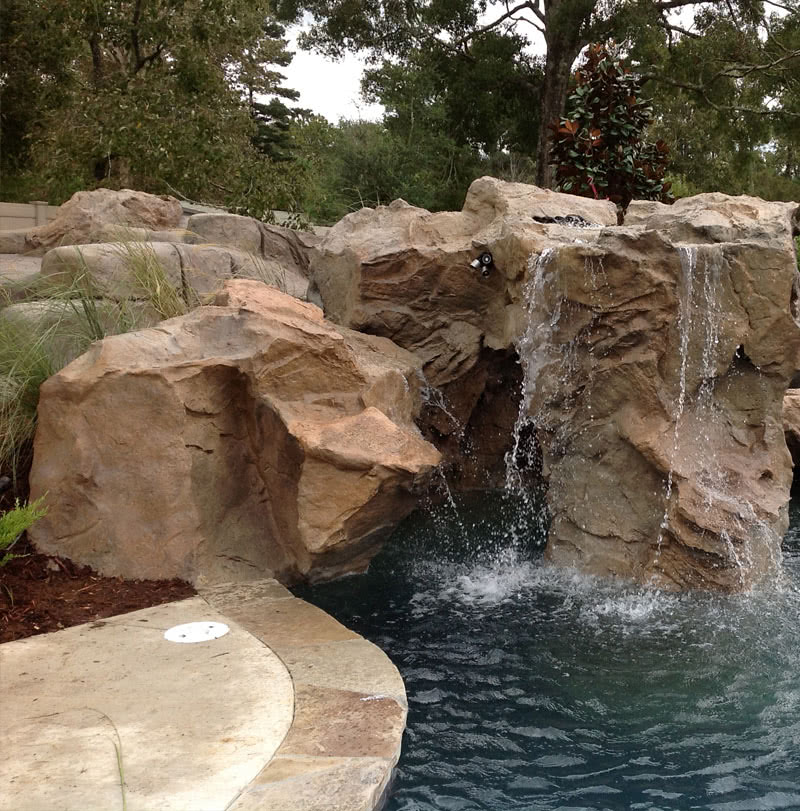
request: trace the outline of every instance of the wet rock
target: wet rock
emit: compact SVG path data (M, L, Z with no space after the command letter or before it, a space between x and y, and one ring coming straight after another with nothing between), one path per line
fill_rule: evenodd
M184 578L194 583L260 578L271 572L285 581L323 578L364 569L384 537L415 504L412 490L439 461L439 453L420 436L412 421L419 411L418 360L385 339L363 335L325 323L320 310L256 282L228 281L216 304L161 323L157 328L105 339L42 385L31 485L32 498L46 493L49 512L31 532L38 549L96 567L102 573L134 578Z
M792 471L783 436L781 404L800 350L795 257L792 239L800 221L798 205L713 194L684 199L672 206L633 204L624 227L616 227L616 208L611 204L484 178L471 185L463 211L432 214L401 201L351 214L329 230L312 259L313 284L328 317L345 326L388 337L420 357L429 390L423 428L453 466L474 447L482 432L508 423L514 399L485 397L490 376L485 357L506 358L516 349L526 370L526 416L535 424L543 458L533 439L529 456L550 482L550 559L595 573L621 575L668 588L744 589L776 572ZM483 442L482 462L498 468L513 438L507 434L505 442ZM483 251L492 255L491 271L485 278L469 266ZM570 227L557 220L576 214L596 227ZM462 462L465 482L476 482L468 461ZM509 373L507 390L514 390L515 378Z
M588 232L583 241L562 245L539 257L532 270L530 323L520 345L526 372L526 405L543 450L552 520L547 553L550 560L599 574L621 575L670 589L698 587L736 591L775 575L780 562L780 543L788 523L787 507L792 474L781 412L784 392L793 374L800 333L792 305L797 272L792 250L792 208L706 194L683 205L688 223L675 211L657 214L660 231L645 226ZM696 235L702 242L688 245L676 240Z

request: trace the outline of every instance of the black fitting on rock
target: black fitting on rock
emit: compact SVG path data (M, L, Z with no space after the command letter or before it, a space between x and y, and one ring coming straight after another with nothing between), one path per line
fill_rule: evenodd
M474 260L470 263L470 267L477 270L480 269L481 275L485 278L490 275L492 265L494 260L492 255L489 251L484 251Z

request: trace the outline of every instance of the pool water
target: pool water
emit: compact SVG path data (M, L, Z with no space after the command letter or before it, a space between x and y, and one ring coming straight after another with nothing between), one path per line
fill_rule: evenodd
M672 595L544 567L539 556L544 532L529 510L509 495L486 494L418 512L401 525L366 574L297 591L385 650L404 676L409 700L408 726L389 811L551 809L707 809L722 811L800 808L800 499L793 507L792 526L785 541L783 582L749 595L727 597L701 593Z

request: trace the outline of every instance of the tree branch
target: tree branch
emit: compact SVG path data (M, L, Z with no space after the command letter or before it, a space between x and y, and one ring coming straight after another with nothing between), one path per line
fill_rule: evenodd
M528 10L533 11L535 15L537 11L531 0L528 0L513 8L509 9L496 20L481 28L476 29L460 39L454 44L458 46L463 44L478 36L494 29L521 11Z
M713 109L718 112L744 113L762 116L777 115L800 119L800 112L793 112L785 109L755 108L740 106L716 104L708 95L708 86L678 81L656 73L641 74L642 83L651 80L696 93Z
M777 58L771 62L760 65L732 66L719 72L717 75L728 78L739 79L745 78L754 72L767 71L791 60L796 59L800 60L800 48L793 51L787 52L782 56Z
M679 33L685 36L697 39L701 39L703 37L699 34L688 30L679 26L673 24L662 18L658 24L663 28L668 31Z
M709 1L707 0L661 0L660 2L656 2L652 5L658 10L666 10L693 5L699 5Z
M134 60L133 65L133 74L136 75L143 65L140 46L139 35L139 25L141 17L141 8L142 0L136 0L131 23L131 40L133 51Z
M139 59L134 71L135 76L140 70L149 65L152 65L162 54L165 48L165 43L161 43L147 56Z

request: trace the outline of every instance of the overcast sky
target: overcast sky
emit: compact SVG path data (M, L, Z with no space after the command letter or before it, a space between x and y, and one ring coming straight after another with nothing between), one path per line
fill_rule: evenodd
M376 120L382 115L383 109L381 105L366 105L360 98L360 84L364 63L357 56L350 54L338 62L328 60L315 53L301 50L296 45L297 29L287 32L290 48L295 54L289 66L283 70L287 77L286 86L300 92L300 98L296 105L308 109L327 118L332 123L338 123L340 118Z

